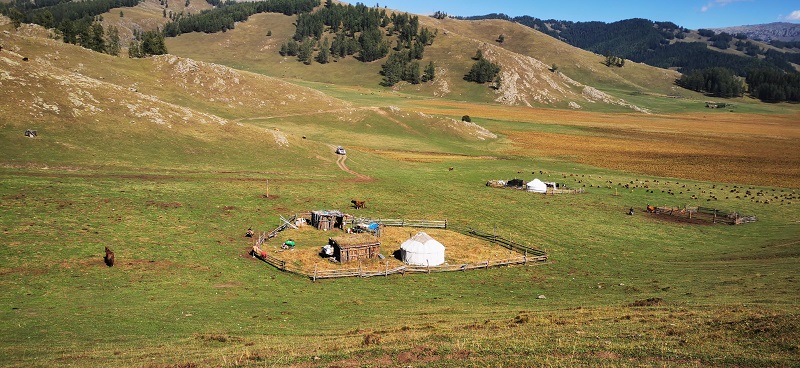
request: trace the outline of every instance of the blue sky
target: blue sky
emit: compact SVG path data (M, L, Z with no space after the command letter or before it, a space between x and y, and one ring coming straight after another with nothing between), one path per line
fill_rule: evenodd
M369 6L379 5L416 14L427 15L439 10L451 15L467 16L494 13L504 13L511 16L529 15L541 19L554 19L574 21L598 21L611 22L632 18L642 18L658 21L671 21L679 25L690 29L709 28L770 23L778 21L800 23L800 1L776 0L680 0L662 1L640 0L565 0L561 1L547 0L504 0L478 1L462 0L458 1L436 0L384 0L364 1L360 1ZM356 0L349 3L355 4Z

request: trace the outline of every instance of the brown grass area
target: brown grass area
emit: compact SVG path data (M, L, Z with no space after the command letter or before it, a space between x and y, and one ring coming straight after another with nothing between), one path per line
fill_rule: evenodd
M579 134L571 133L567 134L536 132L504 132L514 143L516 155L528 152L548 156L567 156L570 160L595 166L660 176L738 183L795 187L800 180L800 156L793 153L800 137L780 136L781 131L769 133L775 126L760 126L762 133L757 135L743 132L753 127L740 124L740 129L732 125L726 133L721 130L690 133L686 131L652 131L641 128L593 127L581 129ZM792 133L793 126L783 132Z
M800 143L800 119L799 115L732 114L718 111L675 115L606 114L512 107L499 108L488 105L467 105L457 102L436 101L436 108L420 107L423 111L489 117L493 119L534 123L548 131L520 129L499 131L513 142L512 155L556 157L595 166L659 176L749 184L795 187L800 183L800 158L795 149ZM575 129L549 129L547 125L567 126Z
M484 156L472 156L433 152L405 151L372 150L371 150L368 151L393 160L409 162L434 163L447 161L462 160L488 160L495 159L494 157Z
M425 229L393 227L383 227L381 239L381 253L387 259L383 260L376 259L342 264L329 261L319 256L322 247L327 243L329 237L335 238L345 234L339 231L320 231L310 226L304 226L300 228L285 231L262 247L262 250L266 251L271 255L287 262L288 267L292 269L299 269L304 272L313 273L315 266L320 270L330 270L362 267L364 269L385 269L387 260L389 268L398 267L404 263L394 257L394 252L400 249L400 245L406 240L420 231L425 232L445 246L445 261L450 264L457 264L483 262L490 260L498 260L516 256L505 249L465 235L448 230L438 229ZM290 238L296 241L296 246L294 250L284 250L279 247L285 240Z

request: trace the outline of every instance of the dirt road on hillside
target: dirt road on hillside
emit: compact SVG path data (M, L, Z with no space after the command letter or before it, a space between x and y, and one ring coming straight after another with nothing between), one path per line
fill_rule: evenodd
M338 155L336 163L341 170L356 176L357 180L361 180L365 181L372 180L372 178L366 175L357 172L352 170L346 166L345 162L347 159L347 155ZM330 145L331 149L335 149L335 146Z

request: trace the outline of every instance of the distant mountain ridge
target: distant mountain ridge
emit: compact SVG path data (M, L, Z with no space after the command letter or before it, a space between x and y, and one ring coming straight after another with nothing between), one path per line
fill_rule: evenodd
M770 44L754 40L739 33L718 32L708 29L691 30L677 25L671 22L659 22L638 18L628 19L610 23L596 21L592 22L576 22L550 19L544 20L529 16L508 17L508 15L495 13L482 16L466 17L456 17L464 20L501 19L522 24L540 31L569 44L598 54L619 57L661 68L677 70L685 74L695 70L713 67L723 67L733 70L736 75L745 76L750 69L775 68L790 72L799 70L793 65L800 65L800 51L795 44L777 45L783 41L775 40ZM788 35L793 33L787 29L782 34ZM790 23L784 23L793 26L797 26Z
M751 25L737 26L721 28L711 28L716 32L725 32L731 34L745 34L750 39L766 41L770 41L775 40L787 42L794 41L800 41L800 24L781 22L774 22L774 23Z

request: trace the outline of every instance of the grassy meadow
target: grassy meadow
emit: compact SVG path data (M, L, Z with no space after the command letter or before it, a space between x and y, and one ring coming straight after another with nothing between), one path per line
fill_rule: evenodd
M220 35L185 35L168 46L175 55L141 60L95 56L88 51L12 32L3 36L0 115L0 367L275 367L331 367L702 366L791 367L800 364L799 288L800 227L798 106L736 99L733 111L703 109L703 97L668 98L664 84L643 95L619 80L605 83L657 113L645 114L607 106L578 111L498 105L464 88L465 97L436 98L425 92L381 89L365 71L352 85L313 66L302 81L302 64L288 66L290 73L253 67L261 58L241 59L244 71L190 62L182 40ZM253 240L243 237L248 226L262 232L280 225L279 216L315 209L349 209L353 197L368 201L359 216L443 220L488 231L549 252L547 264L448 273L318 281L278 270L248 255ZM680 223L644 214L646 204L711 207L757 216L758 222L738 226ZM484 186L488 180L516 178L555 181L587 190L585 194L548 196ZM254 22L278 22L257 29L289 34L282 16L254 18ZM339 167L333 146L346 146L348 172ZM116 265L106 268L102 259L106 245L116 252ZM30 63L9 62L8 50L30 56ZM25 138L21 132L32 127L39 130L38 138ZM222 52L208 42L208 60ZM471 115L474 126L459 122L462 115ZM289 232L267 243L276 247Z

